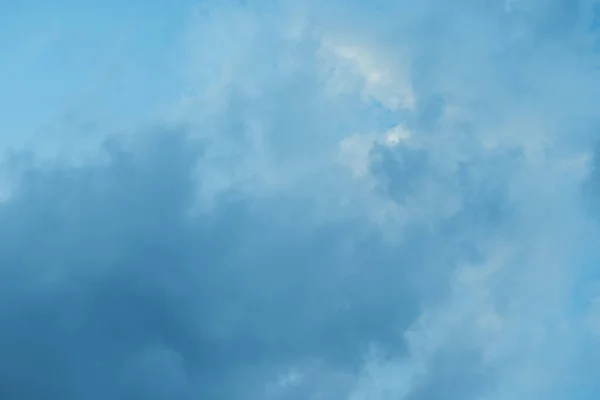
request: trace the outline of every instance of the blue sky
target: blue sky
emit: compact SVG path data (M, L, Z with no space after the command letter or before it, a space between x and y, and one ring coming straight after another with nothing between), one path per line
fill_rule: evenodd
M141 2L111 3L57 1L53 2L15 2L2 6L2 27L0 31L0 44L3 55L1 85L12 93L2 99L2 118L8 128L24 135L47 128L74 114L81 118L105 118L111 121L129 122L150 117L154 111L175 100L181 91L175 63L178 36L188 17L183 2Z
M589 400L597 397L600 341L599 195L598 140L600 100L595 0L252 1L178 1L78 2L0 1L0 399L216 399Z

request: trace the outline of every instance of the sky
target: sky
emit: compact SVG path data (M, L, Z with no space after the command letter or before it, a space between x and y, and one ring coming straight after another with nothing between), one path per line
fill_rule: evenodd
M13 400L196 399L235 400L592 400L600 393L600 145L600 56L596 0L304 0L0 1L0 398Z

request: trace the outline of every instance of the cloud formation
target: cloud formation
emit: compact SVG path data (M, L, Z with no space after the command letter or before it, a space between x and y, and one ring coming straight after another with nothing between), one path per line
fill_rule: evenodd
M163 115L122 134L98 130L47 148L6 149L3 159L3 195L0 209L0 397L8 399L382 399L426 400L591 399L600 389L594 372L598 367L600 320L598 281L598 184L597 109L600 100L596 62L595 2L550 0L476 1L358 1L342 2L205 2L193 8L181 35L181 72L190 90Z

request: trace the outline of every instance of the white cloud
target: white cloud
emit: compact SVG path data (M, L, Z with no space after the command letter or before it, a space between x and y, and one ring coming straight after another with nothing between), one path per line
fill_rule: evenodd
M404 69L392 71L391 67L385 64L384 60L379 59L367 49L359 46L344 44L332 39L324 38L322 47L323 57L332 70L332 78L330 84L334 91L339 93L354 92L357 85L367 99L376 101L385 107L392 110L404 109L414 110L415 104L414 94L409 81L410 71L406 62L402 63Z

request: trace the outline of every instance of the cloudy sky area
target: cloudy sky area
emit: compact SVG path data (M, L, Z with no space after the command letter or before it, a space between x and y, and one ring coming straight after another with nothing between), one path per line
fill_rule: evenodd
M600 391L600 145L600 54L595 0L407 0L105 1L0 1L0 398L18 400L192 399L373 400L592 400Z

